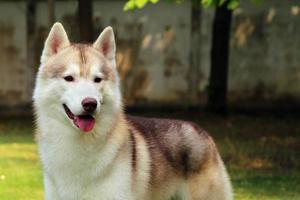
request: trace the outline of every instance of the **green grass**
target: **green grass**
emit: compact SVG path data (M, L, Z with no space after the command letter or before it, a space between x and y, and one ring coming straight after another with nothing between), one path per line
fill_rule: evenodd
M203 117L195 120L211 133L215 139L230 174L234 186L235 199L240 200L300 200L300 132L299 119L288 119L243 117L239 116L230 118L226 120L214 117ZM33 124L28 120L23 121L13 120L0 120L0 199L7 200L19 199L24 200L43 199L43 191L41 169L37 153L36 145L33 139Z
M32 125L27 122L6 121L1 123L0 124L0 199L7 200L11 200L20 199L24 200L43 199L43 191L42 182L41 169L39 161L37 154L36 144L33 140L33 136Z

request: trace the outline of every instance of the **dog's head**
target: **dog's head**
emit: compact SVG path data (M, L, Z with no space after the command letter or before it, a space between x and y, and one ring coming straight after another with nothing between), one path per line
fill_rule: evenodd
M52 28L45 42L45 46L41 58L41 63L37 77L36 86L33 97L38 114L42 113L47 116L58 119L64 123L72 123L76 129L86 132L93 130L95 123L99 120L104 117L115 115L121 108L121 100L119 88L119 80L116 68L115 55L115 41L113 31L111 27L107 27L93 44L71 44L63 27L60 23L55 23Z

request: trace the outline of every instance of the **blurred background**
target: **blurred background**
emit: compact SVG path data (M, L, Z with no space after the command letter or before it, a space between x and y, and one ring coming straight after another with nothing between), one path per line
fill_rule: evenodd
M63 24L72 42L92 42L106 26L112 26L116 35L117 51L117 64L122 83L122 90L127 112L134 114L193 120L209 131L215 138L233 181L236 199L300 199L300 78L300 0L127 0L0 0L0 199L43 199L43 193L41 171L33 137L34 127L31 101L32 91L45 38L54 22L58 21Z

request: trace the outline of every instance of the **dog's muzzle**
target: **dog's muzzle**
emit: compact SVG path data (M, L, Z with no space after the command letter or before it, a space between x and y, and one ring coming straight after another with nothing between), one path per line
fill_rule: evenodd
M70 110L66 104L63 104L63 107L69 119L71 119L76 127L78 127L81 131L86 132L90 132L94 127L95 123L95 119L92 115L91 113L92 113L96 110L97 106L97 102L95 99L96 103L92 100L87 100L88 98L86 98L82 101L82 105L86 113L85 113L81 115L74 115L71 110ZM85 101L85 104L84 101L85 100L87 101Z

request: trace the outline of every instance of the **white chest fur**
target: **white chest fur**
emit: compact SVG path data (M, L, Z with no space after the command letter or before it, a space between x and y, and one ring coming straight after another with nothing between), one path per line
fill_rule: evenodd
M59 133L55 133L55 138L53 133L48 133L48 138L40 141L39 148L44 170L45 188L46 199L62 199L66 200L87 199L85 200L92 199L120 200L133 199L131 192L131 166L129 157L131 153L124 151L122 153L118 152L120 145L118 144L110 144L102 145L100 141L91 142L79 137L70 137L70 135L64 135Z

